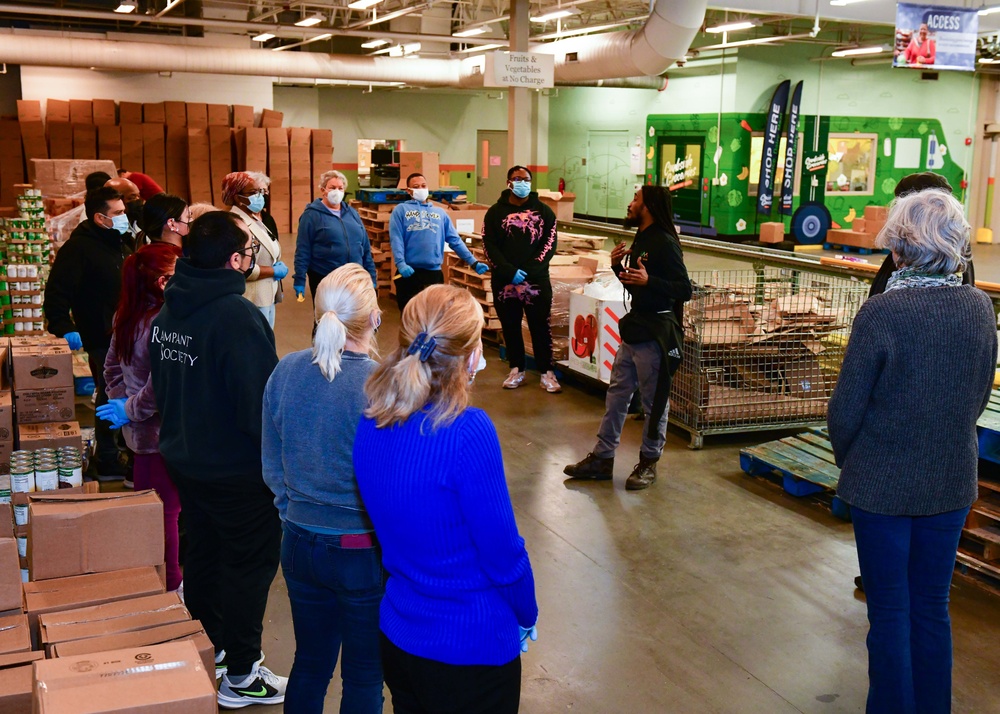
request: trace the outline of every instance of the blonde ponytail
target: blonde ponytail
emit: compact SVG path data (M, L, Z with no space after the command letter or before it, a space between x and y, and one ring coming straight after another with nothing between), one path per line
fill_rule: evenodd
M377 297L368 272L358 264L350 263L336 269L324 278L317 287L315 299L318 321L312 352L312 363L318 366L322 374L328 381L332 381L341 369L343 353L348 339L361 342L373 328L372 313L378 313ZM371 341L372 351L374 351L374 341Z

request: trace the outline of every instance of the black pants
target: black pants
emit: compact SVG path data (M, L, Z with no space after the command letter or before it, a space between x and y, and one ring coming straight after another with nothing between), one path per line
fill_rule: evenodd
M236 676L248 674L260 655L263 624L269 589L280 562L281 526L273 494L265 485L259 472L238 478L194 479L168 466L170 474L178 489L185 520L186 542L184 569L185 602L194 619L199 619L217 651L225 648L229 673Z
M481 665L452 665L412 655L395 646L385 635L381 634L381 648L384 677L391 694L394 714L517 714L519 707L521 676L521 661L519 656L507 664L497 666Z
M531 337L534 357L538 371L544 373L552 369L552 339L549 321L552 303L552 292L549 284L538 286L539 295L526 296L525 303L518 299L502 299L496 290L494 293L494 305L501 324L507 356L511 368L517 368L521 371L525 371L525 349L522 331L522 315L526 317Z
M118 465L119 450L112 431L110 422L95 417L95 442L96 460L99 474L102 467L107 468ZM104 363L108 352L108 348L88 350L89 367L96 386L96 395L95 408L108 403L104 373Z
M395 279L396 298L401 314L407 303L421 291L429 286L443 283L443 271L439 270L430 270L415 268L413 275L407 278L399 277Z
M307 270L307 279L313 301L315 302L316 291L319 284L326 275L326 274L311 270Z

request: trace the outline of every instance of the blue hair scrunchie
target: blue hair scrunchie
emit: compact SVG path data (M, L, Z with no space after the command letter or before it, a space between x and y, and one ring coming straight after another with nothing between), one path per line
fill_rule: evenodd
M419 358L421 362L426 362L428 358L432 355L436 348L437 344L434 337L429 338L425 332L420 332L413 341L407 350L407 355L413 355L419 352Z

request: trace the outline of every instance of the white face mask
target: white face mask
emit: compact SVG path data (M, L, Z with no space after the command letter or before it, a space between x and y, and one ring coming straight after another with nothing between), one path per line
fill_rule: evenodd
M478 361L474 368L472 364L473 360L473 356L471 354L467 366L469 374L469 385L471 386L474 382L478 373L482 371L486 368L487 364L486 359L480 350Z
M429 196L429 190L426 188L417 188L412 190L412 195L413 199L421 203L426 202Z
M345 194L344 190L336 189L330 189L327 193L327 197L328 203L334 206L339 206L343 201Z

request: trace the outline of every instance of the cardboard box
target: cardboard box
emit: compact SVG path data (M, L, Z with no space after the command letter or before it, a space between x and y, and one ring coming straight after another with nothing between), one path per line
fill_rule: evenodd
M207 116L208 126L218 126L229 127L230 123L229 106L224 104L207 104Z
M538 194L539 198L543 203L551 208L555 214L558 221L564 221L568 222L573 220L575 203L575 194L568 192L553 192L539 189Z
M871 205L869 206L865 206L863 216L867 221L882 222L884 223L887 219L888 215L888 208L884 206L879 206Z
M117 166L121 165L122 149L122 143L121 128L116 125L101 125L97 127L98 131L98 158L101 160L107 160L112 162Z
M314 129L312 133L311 166L311 193L313 201L318 194L317 184L321 175L332 168L333 150L334 150L332 130Z
M93 124L100 126L112 126L117 125L117 108L114 100L106 99L93 99Z
M228 126L214 125L209 125L208 130L209 154L212 188L213 194L216 198L216 203L221 204L221 187L225 176L232 172L232 161L233 157L232 144L232 131Z
M189 641L194 643L201 657L205 669L214 687L215 651L214 647L198 619L167 624L136 631L111 634L91 638L58 643L52 646L52 656L65 657L102 652L110 650L138 648L172 642Z
M13 207L16 203L17 195L13 186L24 182L24 163L20 127L17 121L0 119L0 205Z
M4 714L32 714L32 704L33 662L44 658L44 652L25 652L0 656L0 711Z
M188 127L207 127L208 123L207 104L201 103L190 103L186 103L187 123Z
M41 102L37 100L17 100L17 107L18 121L23 122L42 122Z
M283 113L269 109L262 109L261 116L260 127L268 129L273 128L278 128L282 126L283 118Z
M610 372L621 341L618 331L618 322L625 313L624 303L620 301L605 301L585 295L581 291L570 293L569 341L569 367L575 371L597 378L606 383L610 383Z
M141 124L143 121L143 104L135 102L127 102L123 101L119 103L119 125L132 124Z
M444 210L458 232L481 235L484 217L490 206L482 204L467 203L453 206L434 202Z
M166 137L166 191L189 201L189 189L187 148L187 126L168 123Z
M772 243L776 244L784 241L784 222L764 222L759 225L760 236L759 239L761 243Z
M130 632L173 623L191 621L190 613L176 592L171 592L59 612L42 614L38 619L39 642L52 657L52 645L65 642Z
M73 158L79 160L97 160L97 129L93 124L73 123Z
M254 125L254 107L246 105L232 105L232 126L238 128L252 128Z
M20 449L29 450L35 450L43 448L58 448L62 446L71 446L78 449L82 448L82 438L79 423L75 421L18 425L18 441Z
M93 714L111 712L155 712L159 714L217 714L218 708L214 679L210 682L195 644L191 640L131 649L124 649L34 662L33 708L40 714Z
M10 507L8 506L5 513L0 515L6 515L7 519L5 531L10 530L10 537L0 537L0 611L10 610L20 608L22 603L20 568L17 545L13 535L13 525L11 520Z
M240 170L267 172L267 130L252 127L238 129L236 135L237 157L237 165Z
M14 435L14 417L12 395L8 389L0 390L0 442L4 442L13 441Z
M865 218L861 217L856 217L851 224L851 229L858 232L867 232L867 223Z
M26 615L19 609L12 613L0 615L0 654L7 654L23 652L29 652L31 648L31 640L28 619Z
M73 386L72 363L72 354L67 345L46 345L33 347L12 347L10 351L13 368L14 386L20 390Z
M43 122L20 122L20 131L23 149L23 153L30 170L31 166L30 159L48 159L49 157L47 141ZM29 176L29 181L34 179Z
M163 593L166 588L156 569L151 567L141 568L23 583L23 608L28 614L30 627L37 633L38 616L46 613L57 612L139 597Z
M12 503L0 503L0 539L10 538L14 538L12 515ZM6 609L13 609L11 608L3 608Z
M70 106L69 101L53 99L46 100L46 122L70 122Z
M143 131L142 124L123 123L120 125L121 133L121 162L119 167L129 171L143 171Z
M206 128L191 128L189 115L189 126L187 131L188 165L189 188L192 203L203 202L212 203L213 194L210 171L209 148L209 142Z
M49 144L49 156L53 159L61 159L66 160L73 159L73 131L72 124L68 122L54 122L50 121L47 125L48 138Z
M166 175L165 128L163 124L147 123L143 125L143 171L161 186L167 184Z
M35 177L34 182L35 188L39 189L44 196L54 198L71 196L84 192L86 176L95 171L103 171L114 177L116 170L115 165L109 161L80 161L69 159L33 159L32 163Z
M18 423L23 424L34 424L47 422L68 421L72 420L75 414L75 392L73 387L57 387L44 389L20 390L15 391L15 401Z
M91 100L85 100L69 99L70 122L75 124L78 123L93 124L93 106Z
M187 126L187 118L186 103L179 101L166 101L164 104L164 110L165 122L168 127L173 126Z
M437 190L439 186L439 161L437 152L399 152L400 178L399 187L405 187L406 177L413 173L420 173L425 176L429 190Z
M30 493L11 493L11 505L14 510L15 523L22 517L25 525L25 534L27 534L26 524L28 523L30 515L28 509L30 501L30 496L36 493L67 495L68 494L95 494L100 493L100 484L95 481L86 481L81 486L60 488L52 490L38 491ZM27 570L27 560L25 556L23 569Z
M29 527L28 560L31 580L40 580L158 565L164 563L163 504L153 490L132 493L84 494L35 494L29 496Z
M311 138L312 131L310 129L298 128L291 128L287 130L289 136L288 140L290 163L303 162L308 166L310 160Z
M827 232L825 242L834 245L847 246L868 249L875 249L875 235L867 232L865 233L849 230L839 229L832 229Z
M165 107L162 101L157 103L142 103L142 123L152 123L165 124Z

